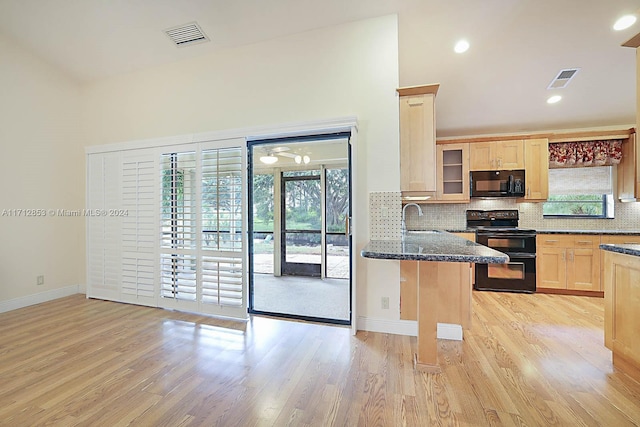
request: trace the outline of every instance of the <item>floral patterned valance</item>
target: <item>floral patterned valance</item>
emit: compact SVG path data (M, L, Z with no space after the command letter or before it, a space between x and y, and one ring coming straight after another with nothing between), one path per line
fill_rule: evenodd
M604 140L600 141L567 142L559 143L549 143L549 168L555 168L579 167L600 166L615 165L619 164L622 158L622 140Z

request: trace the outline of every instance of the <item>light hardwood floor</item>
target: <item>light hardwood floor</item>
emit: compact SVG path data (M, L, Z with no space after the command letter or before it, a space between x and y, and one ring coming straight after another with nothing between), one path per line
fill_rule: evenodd
M603 300L587 297L476 292L473 299L474 321L463 342L439 341L439 357L444 372L435 375L413 370L412 358L416 345L416 337L360 332L354 338L347 328L255 317L245 324L188 314L95 300L79 295L0 314L0 426L75 425L98 426L273 426L398 426L461 425L550 426L628 426L640 424L640 384L612 368L610 352L603 346Z

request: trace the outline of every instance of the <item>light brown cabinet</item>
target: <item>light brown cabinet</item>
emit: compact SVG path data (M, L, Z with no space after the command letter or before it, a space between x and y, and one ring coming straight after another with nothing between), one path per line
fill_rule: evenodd
M640 257L612 252L604 251L604 296L605 300L604 313L604 345L612 351L614 366L620 369L640 381L640 340L638 340L638 332L640 328L640 311L638 311L637 303L640 299Z
M469 193L469 143L462 143L460 144L449 144L437 145L437 157L436 161L437 171L437 186L436 201L441 202L467 202L470 200Z
M599 248L600 240L600 235L579 235L538 234L537 239L537 251L536 266L537 292L554 291L578 291L601 292L600 261L600 252Z
M524 158L524 144L522 139L510 140L470 143L470 170L507 170L524 169L525 165Z
M429 85L404 88L397 89L400 96L400 188L405 196L427 196L434 197L436 193L436 151L435 128L435 98L439 85Z
M640 235L601 235L601 244L640 244ZM601 263L601 267L602 272L601 277L601 282L604 290L604 270L605 262L604 260L606 251L600 250Z
M529 201L540 201L548 199L548 184L549 154L548 139L544 138L538 139L530 139L524 141L525 184L525 195L524 200Z
M640 175L637 168L640 167L640 152L636 144L636 133L630 135L629 139L622 144L622 158L621 162L617 167L617 182L618 198L623 201L634 201L640 198Z
M471 301L473 268L475 264L456 262L437 262L438 276L444 282L451 285L439 288L438 305L444 309L438 310L438 323L460 324L464 329L471 326ZM417 320L418 304L418 281L420 262L416 261L400 261L400 320ZM475 241L475 233L453 233L468 240Z

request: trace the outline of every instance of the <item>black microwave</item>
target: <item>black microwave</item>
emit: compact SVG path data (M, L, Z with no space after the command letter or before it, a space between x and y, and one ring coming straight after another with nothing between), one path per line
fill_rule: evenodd
M489 197L493 198L498 197L524 197L525 193L525 170L495 170L493 171L470 171L470 189L471 197L485 198Z

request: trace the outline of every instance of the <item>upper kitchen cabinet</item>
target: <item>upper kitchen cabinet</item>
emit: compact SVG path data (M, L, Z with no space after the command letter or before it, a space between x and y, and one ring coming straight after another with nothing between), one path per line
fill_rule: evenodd
M547 138L541 138L539 139L530 139L524 141L524 149L525 153L524 157L525 169L525 195L524 200L529 201L535 201L546 200L548 196L549 147Z
M434 197L436 193L436 151L435 128L435 98L439 84L401 88L397 89L400 96L400 185L403 196Z
M524 146L522 138L517 140L510 140L470 143L470 170L474 171L483 170L509 170L524 169Z
M437 192L436 201L441 202L469 202L469 143L460 143L456 144L437 144L437 157L436 161L437 169Z
M618 198L622 201L635 201L640 199L640 174L637 172L640 165L640 153L636 144L636 134L632 133L627 140L622 143L622 159L620 163L617 167L617 182Z

